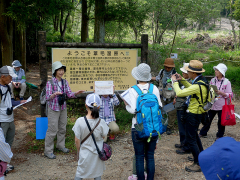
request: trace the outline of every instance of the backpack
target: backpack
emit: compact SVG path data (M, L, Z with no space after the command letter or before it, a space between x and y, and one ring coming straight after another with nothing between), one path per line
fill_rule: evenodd
M45 86L42 91L40 95L40 101L42 105L45 105L46 103L46 86ZM52 78L49 82L51 83L52 88L52 92L54 92L54 86Z
M171 78L168 80L167 81L166 85L164 86L163 82L162 84L163 73L164 69L161 69L159 74L160 74L159 86L158 88L160 92L160 95L165 98L167 99L171 99L175 97L176 94L175 93L172 83ZM172 74L175 74L176 72L177 71L173 70Z
M4 94L3 94L1 88L0 91L0 104L2 99L3 100L2 98L3 96L4 95L8 93L9 92L11 96L11 89L9 85L8 84L6 85L8 89L7 90ZM4 102L6 98L6 97L5 95Z
M198 81L195 83L193 84L198 84L200 89L201 101L202 102L199 102L199 98L198 98L195 93L193 96L193 98L196 98L198 102L200 107L202 107L205 112L209 111L212 107L215 101L215 94L214 90L209 84L205 78L203 80L205 83ZM205 101L203 101L203 99L201 85L204 85L207 89L207 96Z
M153 94L153 89L154 85L153 84L149 84L148 92L144 94L141 90L137 85L136 85L131 88L134 88L138 94L139 95L137 99L136 105L137 125L136 123L135 128L137 131L140 139L141 138L148 138L148 142L150 142L152 136L153 137L160 136L163 132L162 117L160 108L158 100L155 94Z

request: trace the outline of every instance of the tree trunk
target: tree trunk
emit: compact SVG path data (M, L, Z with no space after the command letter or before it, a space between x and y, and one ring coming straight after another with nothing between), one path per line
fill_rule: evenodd
M175 28L174 32L174 36L171 49L170 52L170 56L173 50L173 47L174 45L177 32L178 25L176 25Z
M17 30L15 27L14 47L14 59L16 59L20 61L22 65L22 67L26 72L26 32L25 28L24 30Z
M88 32L88 23L89 19L87 11L87 0L82 0L82 17L81 32L81 42L87 42Z
M53 18L54 30L56 33L58 31L59 25L59 15L55 15Z
M107 0L95 0L95 18L94 35L94 42L97 43L104 43L105 35L105 19L104 21L105 15L105 10L106 12L105 5L105 1Z
M13 60L13 45L12 41L13 37L13 20L2 14L6 13L7 9L10 5L11 0L5 0L0 3L0 36L1 46L2 62L2 66L5 65L11 65L11 64Z
M233 21L232 22L233 16L232 10L233 0L231 0L230 7L230 16L229 20L232 27L232 30L234 38L234 48L236 48L236 38L235 25Z

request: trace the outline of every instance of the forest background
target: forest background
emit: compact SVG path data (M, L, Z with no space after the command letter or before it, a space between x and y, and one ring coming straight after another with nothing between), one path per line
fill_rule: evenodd
M107 43L140 43L142 34L148 34L149 42L148 60L147 62L151 67L153 75L156 75L163 66L164 59L168 57L173 53L177 53L176 68L177 72L184 62L188 62L192 59L197 59L202 61L206 70L205 75L214 75L214 71L212 67L220 62L226 63L228 67L226 75L231 82L235 94L239 94L240 84L240 80L239 76L240 72L240 53L239 49L240 45L240 30L238 26L240 23L240 0L0 0L0 67L4 65L10 65L13 60L18 59L22 63L25 70L28 64L38 64L39 57L38 52L38 31L46 31L47 38L47 42L84 42ZM122 131L130 128L129 123L131 115L126 112L123 103L120 108L116 109L116 118L122 120L120 127ZM79 106L84 105L84 101L69 100L69 130L72 126L71 117L79 117ZM223 18L229 21L231 25L231 30L221 30L221 23ZM48 61L51 62L51 48L48 48ZM139 57L142 53L138 51ZM220 25L215 25L220 21Z

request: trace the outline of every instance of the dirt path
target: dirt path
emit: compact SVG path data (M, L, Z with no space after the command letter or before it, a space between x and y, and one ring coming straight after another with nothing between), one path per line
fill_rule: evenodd
M43 149L41 149L41 153L27 153L29 139L27 137L27 133L34 130L36 117L40 117L40 108L38 98L35 97L39 92L30 92L30 94L34 96L34 100L23 107L18 108L14 111L16 130L15 138L12 149L14 154L11 163L16 167L13 171L7 175L6 180L31 180L35 179L42 180L66 180L73 179L77 168L77 163L75 160L75 152L67 155L60 153L56 153L57 159L53 160L49 160L43 156ZM202 173L189 173L184 170L185 166L192 163L186 160L188 155L177 155L175 152L174 144L179 143L179 139L178 132L176 131L171 135L162 134L162 138L158 143L155 155L155 163L156 167L155 180L197 180L206 179ZM134 153L130 132L129 132L124 135L117 137L115 141L111 143L113 151L113 156L106 163L106 170L101 179L108 180L126 180L132 173L132 157ZM208 138L203 138L202 142L205 149L213 144L215 140L215 136L217 129L217 121L215 118L208 134ZM31 71L27 73L28 82L38 85L40 84L39 78L38 67L31 67ZM239 120L235 126L226 128L226 136L234 137L238 141L240 140L239 125L240 127ZM240 102L234 101L236 112L240 114Z

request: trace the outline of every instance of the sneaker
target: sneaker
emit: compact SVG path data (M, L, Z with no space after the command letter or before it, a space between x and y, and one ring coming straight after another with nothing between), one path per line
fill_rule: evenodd
M68 149L64 147L65 148L57 148L58 150L63 152L64 153L69 153L69 149Z
M52 153L46 154L48 153L44 153L44 155L50 159L56 159L56 156Z
M185 170L189 172L201 172L201 168L200 167L197 163L193 163L192 165L188 166L185 167Z
M137 178L138 180L137 175L132 174L132 175L128 177L128 180L137 180Z
M194 161L194 158L190 156L187 157L189 161Z
M180 150L176 150L176 153L181 155L186 154L190 154L191 152L190 151L186 151L182 149L178 149Z
M8 172L12 170L14 170L14 166L9 164L7 164L7 168L6 171L8 171Z
M172 134L172 130L169 128L166 129L166 134L168 135Z
M145 180L147 180L147 172L144 171Z
M207 135L203 135L199 134L199 137L202 138L207 138Z
M115 135L114 134L110 134L109 139L110 140L114 140L115 139Z

